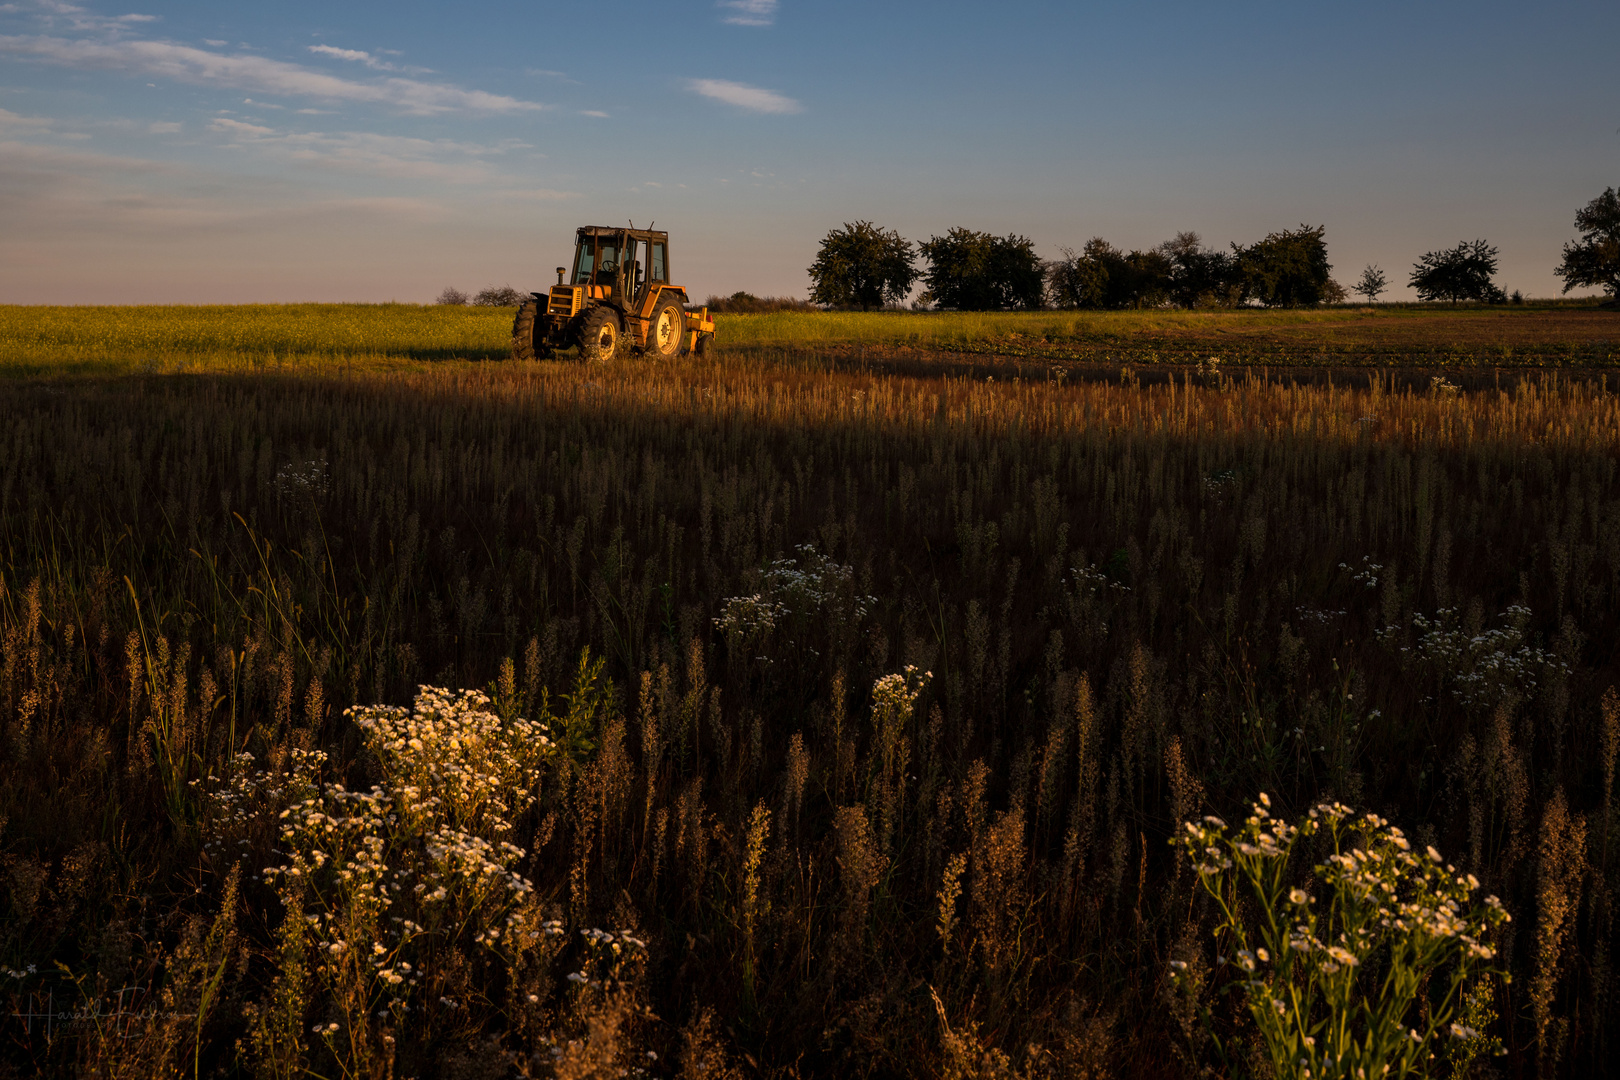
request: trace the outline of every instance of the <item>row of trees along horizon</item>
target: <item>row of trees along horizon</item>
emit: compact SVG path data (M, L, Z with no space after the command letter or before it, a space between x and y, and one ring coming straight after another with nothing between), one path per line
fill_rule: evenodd
M911 305L914 309L1001 310L1053 307L1083 309L1265 307L1305 307L1344 302L1352 292L1372 303L1390 287L1384 270L1371 264L1348 290L1332 277L1322 225L1274 232L1248 246L1231 243L1229 251L1205 246L1199 233L1188 231L1147 250L1126 251L1097 236L1078 252L1064 247L1061 259L1042 261L1029 238L1015 234L1000 236L958 227L915 244L894 231L861 219L826 234L810 273L810 303L827 307L866 310L902 304L920 280L924 289ZM1511 299L1495 281L1499 249L1480 238L1423 254L1413 265L1409 283L1423 301L1506 303ZM1564 279L1564 292L1589 287L1606 289L1612 302L1620 297L1620 194L1611 187L1575 214L1581 239L1566 244L1556 274Z

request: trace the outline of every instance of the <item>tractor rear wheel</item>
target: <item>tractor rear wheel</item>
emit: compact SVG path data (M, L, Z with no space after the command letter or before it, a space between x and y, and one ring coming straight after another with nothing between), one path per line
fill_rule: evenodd
M610 307L596 307L587 312L582 318L580 328L580 349L582 359L593 362L606 362L612 360L618 352L621 336L617 313Z
M514 319L511 338L511 355L514 360L532 360L549 356L550 351L543 341L537 342L536 333L540 318L540 299L530 298L521 304Z
M656 359L672 359L680 355L685 335L685 315L683 306L674 300L665 300L657 308L648 324L645 354Z

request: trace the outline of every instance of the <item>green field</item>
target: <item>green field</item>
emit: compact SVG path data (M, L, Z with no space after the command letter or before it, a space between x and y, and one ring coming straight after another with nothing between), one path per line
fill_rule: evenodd
M1318 366L1610 366L1620 360L1620 314L1573 303L1461 310L1395 305L1310 311L901 313L793 312L717 316L719 344L730 349L897 350L1082 364L1199 365L1213 357L1227 365ZM448 360L505 360L512 317L511 309L405 305L308 305L85 307L0 306L0 370L13 376L138 372L235 371L320 371L336 366L400 370Z
M1318 313L721 316L718 355L659 363L506 362L507 310L402 306L0 308L0 1021L0 1075L379 1076L1158 1077L1271 1074L1260 1019L1296 1015L1324 1048L1382 1030L1413 1076L1601 1076L1619 1038L1614 901L1620 886L1620 399L1606 366L1620 316L1600 310L1345 309ZM1299 838L1269 903L1245 893L1228 920L1202 882L1208 854L1171 846L1207 813L1242 826L1261 793L1290 822L1327 800L1386 817L1403 835L1355 818L1343 840L1360 875L1373 854L1437 960L1390 1006L1378 989L1412 968L1395 929L1298 948L1317 971L1367 1011L1270 1004L1309 982L1242 944L1279 911L1324 914L1328 841ZM1434 847L1455 913L1391 869ZM1491 893L1513 921L1468 922ZM418 696L423 684L487 698Z

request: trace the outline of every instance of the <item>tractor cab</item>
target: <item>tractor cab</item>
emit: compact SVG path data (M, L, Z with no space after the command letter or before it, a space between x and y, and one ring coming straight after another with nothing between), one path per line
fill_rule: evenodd
M617 300L621 305L639 300L650 286L669 282L668 235L662 232L589 226L578 229L576 240L576 252L570 284L590 287L592 298Z

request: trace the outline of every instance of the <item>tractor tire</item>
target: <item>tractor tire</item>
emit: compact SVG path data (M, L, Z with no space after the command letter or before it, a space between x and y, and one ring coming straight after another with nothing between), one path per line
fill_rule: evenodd
M618 353L622 338L621 327L617 313L612 308L603 306L591 309L582 317L579 332L581 358L589 362L604 363L612 360Z
M547 358L550 354L549 348L542 342L537 343L536 334L540 320L540 300L532 297L520 305L514 319L511 340L511 355L514 360L526 361Z
M714 354L714 338L712 333L699 333L696 339L694 352L699 359L710 359Z
M674 299L662 300L649 321L644 355L654 359L674 359L680 355L686 334L684 307Z

